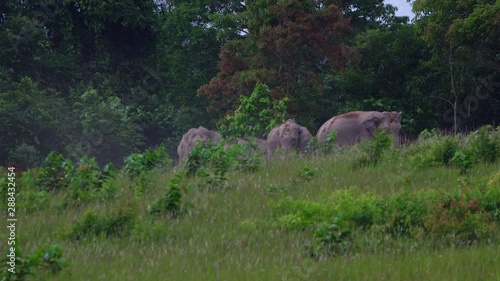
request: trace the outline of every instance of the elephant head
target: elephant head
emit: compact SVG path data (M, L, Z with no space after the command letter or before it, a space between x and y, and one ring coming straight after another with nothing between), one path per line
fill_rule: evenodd
M290 153L292 149L296 149L299 152L303 152L307 146L312 136L306 128L297 124L292 120L290 119L280 126L276 127L269 133L267 141L268 141L270 151L271 155L278 147L282 147L284 149L284 153L286 154Z
M190 153L195 146L197 142L206 143L204 142L210 141L214 143L218 142L222 140L222 136L216 131L209 130L202 126L191 129L185 134L183 136L177 150L179 157L179 161L183 162L187 160Z
M340 146L353 144L364 139L371 139L378 128L385 130L388 133L394 136L394 141L398 144L400 140L401 120L401 114L397 112L358 111L338 115L332 118L323 124L317 134L318 141L322 142L326 140L326 136L332 131L336 131L335 144Z
M389 134L393 135L395 144L400 142L401 119L401 113L397 112L386 112L388 111L380 112L375 111L368 115L366 120L364 124L370 135L370 137L374 135L377 128L381 129L385 131Z

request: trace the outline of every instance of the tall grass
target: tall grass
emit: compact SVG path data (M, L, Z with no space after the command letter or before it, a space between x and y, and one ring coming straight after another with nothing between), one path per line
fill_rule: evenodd
M165 194L167 185L182 168L177 166L172 172L154 171L148 174L148 183L138 192L136 180L120 173L111 180L117 190L114 198L90 201L63 207L59 203L64 197L64 190L53 191L47 205L34 212L19 212L18 240L24 254L49 244L58 244L70 265L57 275L42 272L28 280L436 280L500 280L500 272L498 268L500 252L498 220L495 225L493 235L485 241L467 246L438 246L426 240L391 236L353 229L357 234L353 241L357 246L346 254L315 259L310 257L305 246L313 240L313 229L285 230L273 224L273 210L281 200L307 200L313 202L321 202L342 190L353 189L362 194L370 194L384 198L405 192L427 191L464 192L485 185L499 169L499 163L476 163L464 176L453 166L415 167L405 153L388 151L376 165L356 167L357 148L349 148L341 152L325 155L290 157L284 160L270 160L255 172L232 171L228 173L224 189L203 189L203 178L187 178L182 179L183 192L182 199L187 209L180 216L150 216L146 208ZM76 241L65 236L65 232L81 220L84 213L90 210L98 214L108 214L127 207L133 208L135 217L131 232L122 237L97 235Z

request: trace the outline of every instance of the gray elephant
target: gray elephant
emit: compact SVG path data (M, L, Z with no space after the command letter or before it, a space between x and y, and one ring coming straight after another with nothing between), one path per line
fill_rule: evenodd
M393 135L395 143L399 143L400 139L401 121L401 114L397 112L355 111L336 116L330 119L321 126L317 134L317 138L318 142L324 142L331 131L336 131L336 135L334 141L336 145L340 146L351 145L364 139L371 139L375 133L376 129L379 128L384 130L388 133Z
M196 145L197 141L204 143L210 140L212 143L216 143L222 140L222 136L216 131L209 130L202 126L190 129L186 134L184 134L180 143L177 150L180 162L183 162L187 160L189 155L192 150Z
M283 124L272 129L268 136L267 141L269 145L270 154L273 154L277 148L282 147L284 154L290 153L292 149L296 149L300 153L304 152L304 151L312 137L312 136L308 129L295 123L293 120L289 119Z
M232 146L237 144L244 145L254 145L256 146L251 148L254 148L260 149L260 150L263 156L269 156L270 152L269 147L267 140L262 139L254 137L242 137L231 141L227 143L224 147L224 151L226 151Z

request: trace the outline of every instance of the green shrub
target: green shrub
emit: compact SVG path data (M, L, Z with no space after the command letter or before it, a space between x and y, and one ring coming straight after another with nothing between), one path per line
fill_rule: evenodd
M430 202L433 202L435 194L428 192L421 192L413 193L405 192L403 193L394 195L387 199L387 201L384 212L385 220L387 227L387 231L394 237L409 236L409 237L413 236L415 230L424 225L424 216L427 214Z
M223 150L224 143L220 142L216 144L204 143L197 142L197 144L190 154L185 166L187 176L196 176L204 179L202 186L208 189L222 189L226 187L227 180L227 176L232 164L232 160L228 154L228 153Z
M384 154L384 152L388 150L391 146L392 142L392 138L389 134L382 130L377 130L372 141L366 142L361 142L360 146L363 153L360 157L358 157L354 163L354 167L362 167L368 165L374 165L378 164Z
M285 117L287 110L286 106L287 98L278 101L274 101L271 99L269 87L261 83L257 83L253 91L249 97L242 95L240 97L240 105L233 114L226 116L227 123L220 126L220 132L224 135L231 138L255 136L260 137L264 137L271 129L285 121Z
M312 245L308 246L309 256L316 258L322 258L327 257L333 255L341 255L346 253L350 248L352 244L352 230L348 229L344 226L343 222L340 218L336 218L330 223L323 223L318 225L314 231L314 235L315 241Z
M425 134L416 144L408 149L402 154L409 158L410 163L417 168L427 168L433 166L450 165L454 156L457 151L462 150L456 137L450 136L438 137L436 133L429 133L429 135Z
M39 165L41 159L39 151L33 146L23 143L14 149L9 152L8 163L15 163L19 165L24 169L30 169L35 167Z
M457 151L459 147L458 142L456 138L452 136L444 136L431 150L432 160L436 163L444 165L449 165L453 157Z
M156 168L164 168L168 166L172 162L167 153L165 147L162 146L152 151L148 149L143 153L135 153L128 156L124 159L124 169L127 175L134 177L139 175L144 172L152 170Z
M454 165L458 167L460 172L460 175L465 175L470 168L472 167L473 163L472 157L468 151L464 152L460 150L456 151L451 161Z
M73 172L67 191L64 195L63 206L75 205L84 202L89 202L96 199L100 199L104 197L109 197L109 194L105 194L110 191L109 189L110 185L106 184L115 174L115 169L111 163L106 165L101 169L95 159L84 156L79 162L78 167ZM107 189L103 190L105 184Z
M63 234L64 237L73 240L82 240L91 237L96 237L100 236L109 237L123 237L128 235L133 228L136 218L136 216L132 208L121 208L119 210L106 215L98 215L95 211L89 210L84 213L80 221L69 227Z
M309 181L316 175L317 169L318 168L312 168L304 167L300 169L297 176L298 178L304 181Z
M60 246L56 245L50 245L50 246L39 248L32 254L25 257L19 250L18 248L16 249L15 272L13 273L7 270L11 267L9 264L9 257L2 259L2 266L0 276L0 280L5 281L15 280L18 281L25 280L29 276L36 276L39 271L54 274L58 273L66 267L68 263L66 259L63 256L63 252Z
M433 242L446 245L450 244L457 245L464 245L468 246L472 243L476 243L490 238L494 230L494 223L492 219L492 214L480 212L481 210L480 203L473 200L467 200L463 197L457 200L452 199L448 202L442 201L432 206L424 218L424 226L427 234Z
M273 206L273 225L286 230L306 229L314 226L321 222L327 221L334 218L334 214L327 204L302 200L282 199Z
M160 198L151 204L148 208L148 213L156 216L164 214L168 214L172 217L175 217L179 215L181 210L182 204L182 192L180 186L183 178L181 173L177 173L172 180L168 184L166 193Z
M37 185L40 189L45 190L51 191L55 190L59 190L67 188L70 182L74 169L73 163L68 159L64 158L62 154L58 154L55 152L51 152L45 159L42 164L42 166L38 171Z
M468 146L473 156L473 159L479 162L484 162L491 163L496 161L499 156L500 152L500 137L495 137L493 134L493 127L489 125L482 127L468 136Z
M34 254L30 257L33 261L38 266L40 270L54 274L62 270L67 266L68 262L63 256L63 252L61 247L57 245L50 245L50 246L37 249Z
M227 154L231 161L233 169L236 170L246 172L255 172L261 168L262 158L262 152L261 148L256 145L255 141L245 144L237 144L233 145L227 150Z

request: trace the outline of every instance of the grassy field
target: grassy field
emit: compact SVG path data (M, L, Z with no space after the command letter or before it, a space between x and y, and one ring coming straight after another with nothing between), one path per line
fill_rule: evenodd
M314 226L289 230L276 225L274 214L278 202L285 200L305 200L309 202L323 202L341 190L350 190L383 198L406 192L430 191L459 192L485 185L499 169L499 162L475 165L461 178L456 168L447 167L416 168L407 158L396 155L385 157L378 165L359 168L353 168L355 152L346 152L322 156L304 156L270 161L255 172L229 172L225 189L203 189L203 179L184 178L181 185L185 190L182 199L186 211L176 219L166 216L155 218L148 214L146 207L164 194L168 183L181 168L177 167L167 172L154 171L147 174L147 183L138 190L130 177L120 174L111 179L111 185L117 189L113 199L86 202L65 207L59 206L65 191L50 193L50 202L36 211L19 213L17 236L23 254L32 253L41 247L54 244L59 245L68 264L62 271L54 274L41 270L27 280L434 280L500 280L500 245L498 237L498 223L493 226L493 235L469 246L444 245L437 246L424 239L383 235L372 236L369 230L355 230L356 246L345 253L318 258L311 257L305 249L313 239ZM66 238L68 231L89 209L102 215L128 208L133 210L135 219L129 232L119 236L90 235L78 240Z

